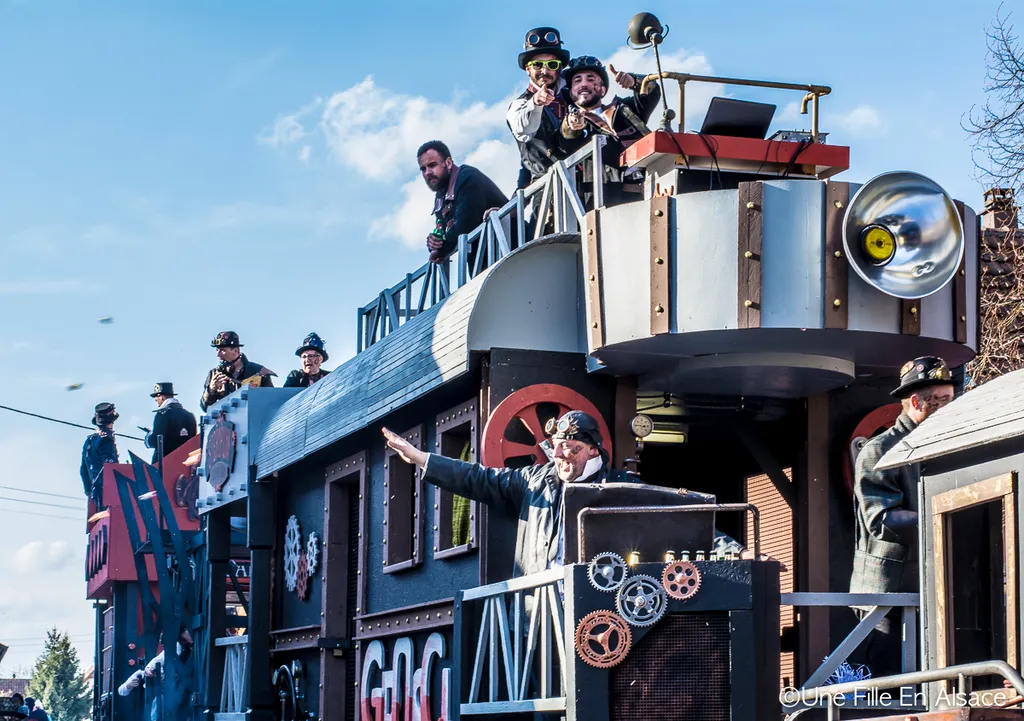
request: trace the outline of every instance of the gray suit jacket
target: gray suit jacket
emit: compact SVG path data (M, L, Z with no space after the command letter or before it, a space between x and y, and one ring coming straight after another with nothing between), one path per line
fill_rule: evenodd
M917 426L904 412L900 414L894 427L870 440L861 451L856 463L854 491L855 541L854 561L850 584L850 593L912 593L918 591L918 551L916 542L913 546L905 546L893 531L883 524L885 513L891 510L918 511L918 488L920 481L920 469L916 464L878 471L874 468L883 455Z

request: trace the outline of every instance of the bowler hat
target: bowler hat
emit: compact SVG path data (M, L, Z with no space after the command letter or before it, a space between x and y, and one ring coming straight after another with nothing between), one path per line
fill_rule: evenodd
M952 375L946 363L942 358L930 356L916 358L908 362L900 370L900 385L890 394L897 398L907 397L914 391L921 388L938 385L949 385L953 383Z
M556 421L552 419L547 423L546 431L551 434L551 440L579 440L603 450L601 434L598 424L593 417L582 411L574 410L568 412Z
M329 357L325 349L325 342L314 332L306 336L301 345L296 351L296 356L300 356L305 350L315 350L322 356L323 362L327 361Z
M558 30L551 27L538 27L527 32L524 44L524 51L518 55L519 67L525 71L527 62L536 55L545 54L552 54L564 64L568 63L571 56L569 52L563 48L563 44Z
M173 383L166 382L155 383L153 392L149 395L154 398L158 395L162 395L171 397L176 396L173 387Z
M107 402L96 404L94 411L94 416L92 421L93 425L100 426L112 424L120 416L116 411L114 404Z
M240 347L244 345L240 343L239 335L233 331L224 331L219 333L211 343L211 347Z

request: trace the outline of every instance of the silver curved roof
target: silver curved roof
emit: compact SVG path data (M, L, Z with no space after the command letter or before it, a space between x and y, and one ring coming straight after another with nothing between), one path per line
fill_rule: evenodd
M335 369L330 375L286 401L274 413L255 453L258 477L265 477L361 429L470 370L470 353L495 347L587 353L582 318L583 312L579 235L558 235L535 241L514 251L440 302Z
M1024 436L1024 368L996 378L964 394L938 411L915 429L880 459L875 469L890 468L928 460L960 452L987 444Z

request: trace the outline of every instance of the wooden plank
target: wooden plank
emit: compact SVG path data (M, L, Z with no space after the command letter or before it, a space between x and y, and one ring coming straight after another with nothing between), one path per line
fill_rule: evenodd
M584 239L585 245L587 284L587 327L589 347L593 350L603 347L604 341L603 307L602 303L603 287L601 275L599 213L595 210L590 210L586 216L586 223L587 231Z
M900 321L902 334L911 335L920 335L921 324L920 323L920 299L915 299L909 300L901 299L900 304L901 319Z
M1014 668L1018 668L1018 638L1019 628L1018 577L1016 515L1016 473L1012 477L1013 492L1003 497L1002 505L1003 515L1003 547L1005 551L1005 585L1004 589L1006 616L1006 661Z
M949 651L949 616L947 602L947 560L949 556L945 530L945 516L941 514L935 514L932 521L933 525L933 541L935 569L934 573L936 613L935 621L936 635L936 669L942 669L948 665ZM940 682L943 690L947 690L946 682Z
M670 260L669 256L671 228L670 221L671 197L658 195L650 199L650 301L651 335L669 333L671 325L670 286L669 274Z
M829 419L828 396L823 394L808 398L806 408L806 431L802 480L798 488L798 507L797 526L799 534L799 551L797 555L801 563L798 580L799 591L830 591L829 566L829 540L830 530L828 490L830 461L829 450ZM799 625L799 676L803 682L820 664L822 658L831 654L829 612L828 608L807 608L801 610Z
M636 448L635 435L631 427L631 421L637 414L637 385L635 376L616 377L614 416L612 432L613 436L614 468L624 468L626 459L634 455Z
M738 328L759 328L761 324L762 257L763 221L763 185L759 182L739 183L738 236Z
M966 250L965 250L954 278L952 310L953 316L954 339L958 343L967 344L967 322L966 275ZM953 202L957 209L966 238L965 204L958 200Z
M937 494L933 500L933 515L938 515L960 510L1006 496L1013 492L1013 474L1005 474Z
M850 183L840 182L827 182L826 187L824 267L825 272L824 311L824 324L827 329L848 329L848 293L849 263L845 255L843 239L843 228L846 211L850 198Z

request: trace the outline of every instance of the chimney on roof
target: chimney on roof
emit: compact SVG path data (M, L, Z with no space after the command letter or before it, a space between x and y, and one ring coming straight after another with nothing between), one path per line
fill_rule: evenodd
M992 188L984 192L985 206L982 223L984 229L1004 230L1018 228L1017 206L1015 204L1013 190L1008 188Z

